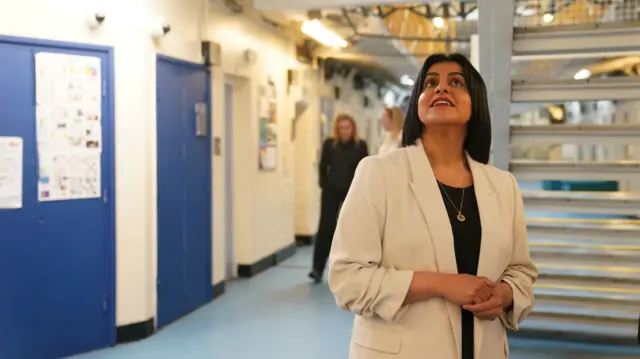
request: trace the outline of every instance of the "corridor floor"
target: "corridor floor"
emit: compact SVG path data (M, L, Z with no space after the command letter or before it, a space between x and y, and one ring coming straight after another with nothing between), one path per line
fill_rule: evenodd
M310 261L311 248L301 248L293 258L251 279L236 281L227 285L227 292L212 303L168 327L149 339L76 357L74 359L215 359L347 359L352 315L338 309L326 285L311 285L306 275ZM633 348L615 348L511 339L511 359L607 359L640 358L640 351Z

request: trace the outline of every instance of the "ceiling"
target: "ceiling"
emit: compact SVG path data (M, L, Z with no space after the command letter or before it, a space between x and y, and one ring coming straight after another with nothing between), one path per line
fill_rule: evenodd
M441 4L430 3L430 15L426 16L424 5L417 7L410 5L384 6L368 8L328 9L312 12L265 12L264 15L280 23L286 23L290 26L300 28L300 24L310 18L318 18L323 24L349 41L350 45L345 49L318 48L315 52L316 56L336 58L383 68L398 78L407 75L413 78L427 55L437 52L459 52L468 56L470 52L469 38L477 32L477 13L474 2L464 1L462 9L459 1L452 1L457 10L451 11L442 28L434 26L433 16L443 16ZM618 16L592 0L517 0L518 12L516 23L530 25L559 25L577 23L594 22L607 14L609 18ZM582 69L587 68L594 74L612 71L616 66L620 67L619 59L608 59L592 56L588 58L552 58L528 60L514 58L512 65L512 78L530 80L551 79L569 79ZM550 11L554 13L553 20L544 22L541 17ZM626 20L628 9L617 7L613 10L622 12ZM465 21L455 15L461 12L466 16ZM640 60L636 58L636 68ZM450 39L462 41L444 41Z

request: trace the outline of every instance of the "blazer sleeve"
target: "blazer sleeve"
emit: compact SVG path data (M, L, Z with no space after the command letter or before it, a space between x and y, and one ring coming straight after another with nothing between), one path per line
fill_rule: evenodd
M533 262L531 258L528 240L522 195L515 178L511 174L510 176L513 186L514 199L513 236L513 251L511 260L500 280L507 283L512 288L513 294L513 305L511 310L503 314L501 318L506 327L515 331L519 330L519 323L532 311L534 297L533 290L533 286L538 276L538 270Z
M382 253L382 244L385 222L386 193L384 175L382 170L374 157L367 157L361 161L357 169L348 194L342 206L332 246L329 262L329 285L339 307L365 317L377 316L388 322L393 322L407 295L414 272L409 270L397 270L393 268L386 268L381 265Z

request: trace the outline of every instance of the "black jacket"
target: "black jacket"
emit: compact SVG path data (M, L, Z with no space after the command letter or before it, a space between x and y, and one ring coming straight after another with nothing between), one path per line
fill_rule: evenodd
M368 156L368 148L366 142L362 140L356 142L352 140L344 143L331 139L327 139L323 145L319 167L319 172L320 188L338 191L346 193L348 190L353 179L357 166L362 159Z

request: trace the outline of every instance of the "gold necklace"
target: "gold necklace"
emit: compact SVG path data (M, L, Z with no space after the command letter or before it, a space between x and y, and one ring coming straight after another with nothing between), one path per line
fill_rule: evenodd
M465 188L462 188L462 193L460 206L458 209L448 194L442 183L438 180L437 181L437 182L442 189L445 195L451 204L458 213L456 217L460 222L465 222L466 218L462 213L463 204L464 198Z

